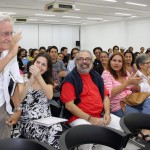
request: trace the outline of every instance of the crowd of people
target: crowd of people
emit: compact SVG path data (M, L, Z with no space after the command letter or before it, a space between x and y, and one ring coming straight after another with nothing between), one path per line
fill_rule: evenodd
M92 52L88 50L79 50L79 48L73 48L69 55L67 47L61 47L60 52L56 46L49 46L47 49L43 46L38 49L33 49L27 50L19 46L18 43L21 38L21 33L13 34L13 26L12 19L8 16L4 15L0 15L0 139L9 138L11 134L11 126L15 124L20 120L20 132L23 137L44 142L51 145L57 149L59 149L59 138L65 130L64 126L60 122L49 127L35 124L33 120L52 116L59 117L63 107L64 112L64 116L68 119L68 123L70 127L83 124L99 125L104 126L111 126L114 120L117 121L117 128L120 130L119 122L120 118L129 113L136 112L150 114L150 98L145 99L142 103L136 106L132 106L126 105L125 111L122 109L120 103L125 97L135 92L150 92L150 48L144 53L145 48L141 46L139 54L138 52L133 53L133 47L130 47L126 50L115 45L112 49L110 48L106 52L100 47L95 47ZM138 135L138 141L142 140L149 141L150 130L142 130L141 134ZM92 150L93 144L81 146L79 149L84 150ZM15 85L11 93L8 89L11 78L12 78ZM58 103L60 107L50 106L50 101L53 100Z

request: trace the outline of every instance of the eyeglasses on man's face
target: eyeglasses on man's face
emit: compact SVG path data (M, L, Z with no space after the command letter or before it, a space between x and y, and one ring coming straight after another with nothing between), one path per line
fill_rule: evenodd
M86 61L87 62L91 62L92 59L90 57L86 57L86 58L81 57L77 59L78 61L82 62Z
M4 37L13 36L15 35L15 32L0 32L0 36Z

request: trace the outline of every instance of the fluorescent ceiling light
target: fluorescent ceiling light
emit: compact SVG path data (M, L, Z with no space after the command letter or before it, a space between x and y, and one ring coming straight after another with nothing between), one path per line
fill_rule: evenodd
M81 10L77 8L74 10L79 11Z
M126 4L137 5L138 6L142 6L146 7L147 5L146 4L142 4L129 2L125 2Z
M131 16L131 14L119 13L114 13L117 15L127 16Z
M76 16L63 16L61 17L68 18L80 18L82 17Z
M133 18L139 17L137 16L130 16Z
M103 0L101 1L113 2L117 2L117 0Z
M82 22L68 22L66 23L71 23L80 24Z
M57 20L43 20L48 22L50 21L51 22L61 22Z
M7 14L11 15L12 13L12 15L17 13L11 12L0 12L1 14L5 13L3 14Z
M37 16L45 16L50 17L54 17L56 15L52 15L42 14L34 14Z
M103 20L103 18L93 18L89 17L86 19L93 20Z
M28 21L37 21L37 19L28 19Z

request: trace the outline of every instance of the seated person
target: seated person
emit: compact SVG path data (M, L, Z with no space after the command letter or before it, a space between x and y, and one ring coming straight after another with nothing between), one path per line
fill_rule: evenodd
M55 78L53 81L54 81L54 85L53 87L54 91L53 96L53 100L61 106L62 104L62 102L60 100L60 85L64 77L66 76L67 72L64 64L63 61L57 59L58 57L58 48L56 46L52 46L48 48L48 53L52 60L53 76L53 78ZM52 105L49 107L51 107L51 111L54 116L55 114L55 117L59 117L61 113L61 109L58 108ZM57 77L59 78L56 79L56 77ZM55 73L55 77L54 75Z
M137 90L141 92L150 92L150 76L148 70L149 72L150 66L150 59L148 55L144 54L139 54L141 55L137 56L136 61L136 65L139 71L138 72L136 76L138 76L142 77L142 81L141 82L137 87L138 87ZM144 102L137 106L128 106L127 104L126 109L126 113L134 113L138 112L136 113L142 112L140 113L150 114L150 97L148 98L144 101ZM139 139L142 138L147 141L148 140L150 140L150 130L143 130L141 134L137 139L139 142L143 140Z
M109 92L110 103L111 111L114 115L116 115L120 117L123 117L124 115L124 113L122 109L121 108L120 101L121 101L128 95L132 93L132 90L133 86L138 84L141 82L141 78L139 77L134 77L130 76L130 73L126 71L125 67L125 63L124 56L119 52L115 52L110 58L108 62L108 64L107 69L103 71L102 78L104 79L104 83L106 87Z
M39 53L35 58L29 70L30 74L29 75L29 79L22 89L21 93L22 101L23 99L22 106L22 113L20 121L21 121L20 130L21 134L26 138L33 139L49 144L57 149L59 149L59 143L58 139L62 133L63 132L63 128L61 124L55 124L49 127L44 126L40 125L34 123L33 120L43 118L50 117L51 115L51 110L49 109L49 105L48 101L52 99L53 95L52 76L52 63L50 58L48 54L46 53Z
M137 69L136 65L133 63L135 62L134 55L130 50L127 50L124 54L125 61L125 65L126 69L130 74L130 75L134 75L136 73Z
M108 92L104 86L103 80L97 72L92 69L93 63L93 57L90 51L83 50L76 54L75 61L76 67L65 77L63 82L62 85L61 95L61 99L65 105L65 106L68 111L66 115L66 116L69 120L68 122L70 126L74 126L83 124L102 125L102 126L109 125L112 118L110 116L110 102L108 96ZM86 146L81 149L83 149L87 150ZM104 114L102 118L102 113L104 109ZM89 145L88 149L90 149L91 145ZM118 119L118 123L119 125L119 121Z
M72 71L75 66L74 59L76 55L79 51L79 49L77 48L73 48L71 51L69 63L68 62L67 69L68 73Z

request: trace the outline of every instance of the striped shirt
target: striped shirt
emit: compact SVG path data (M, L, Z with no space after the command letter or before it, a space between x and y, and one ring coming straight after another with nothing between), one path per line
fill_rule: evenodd
M119 110L120 108L121 110L120 101L121 101L128 95L132 93L131 89L132 87L131 85L125 88L123 91L116 95L112 97L111 94L113 88L118 86L122 84L123 83L121 83L112 76L109 71L105 70L102 75L103 81L104 79L104 84L106 88L109 92L109 95L111 107L111 112L115 112ZM130 75L128 71L127 74L126 80L128 79Z

